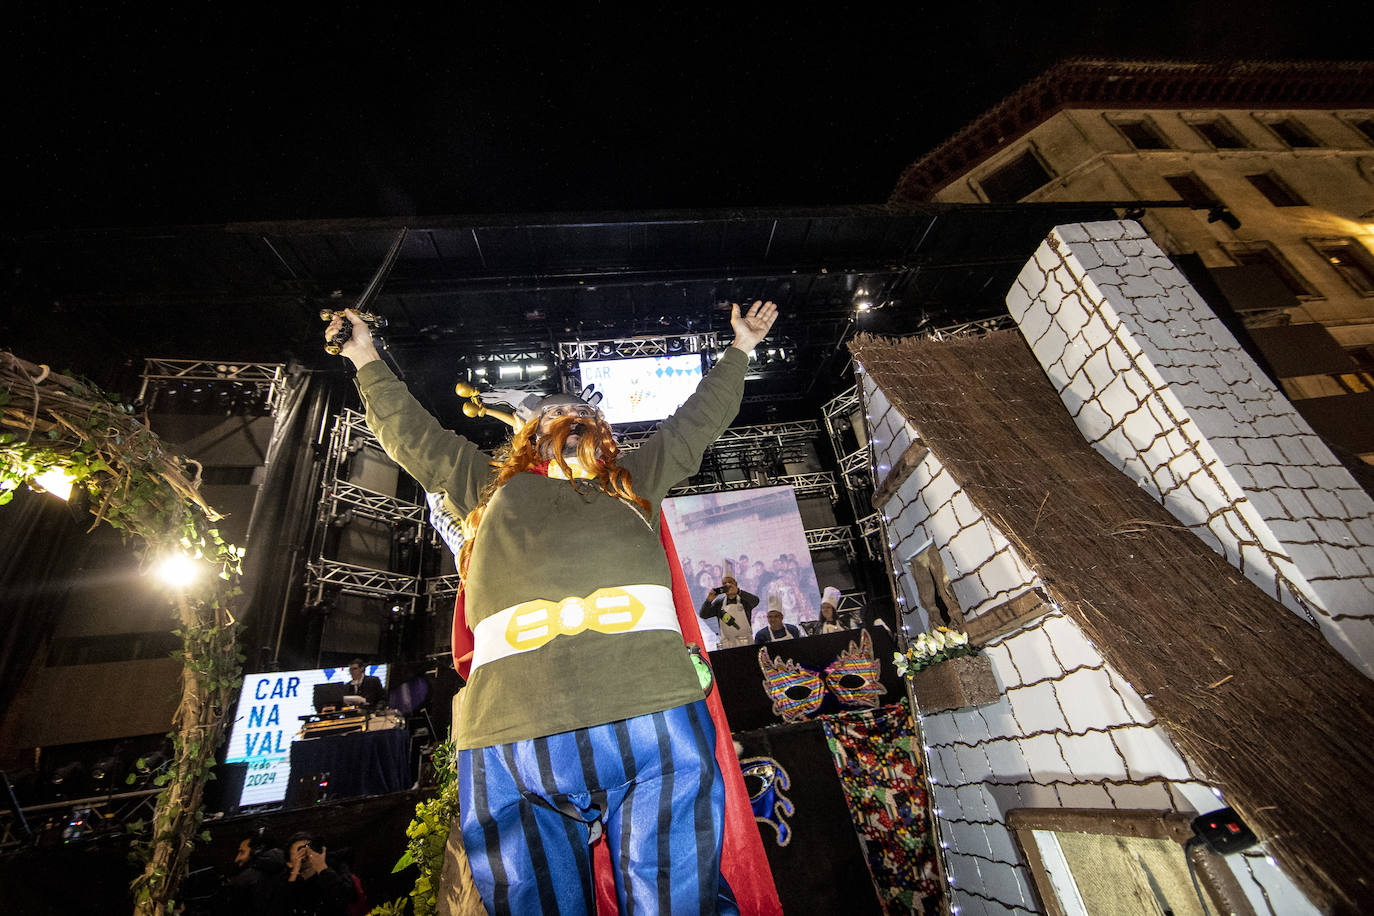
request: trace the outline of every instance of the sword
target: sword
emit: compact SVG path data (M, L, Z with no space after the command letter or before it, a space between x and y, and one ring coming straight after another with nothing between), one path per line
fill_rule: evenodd
M368 284L351 307L360 319L373 328L385 328L388 323L386 317L368 311L367 307L378 292L392 269L407 234L407 229L403 227L385 255L381 264ZM328 341L325 350L332 355L339 355L342 347L351 338L353 330L352 325L345 316L344 323L338 332ZM321 320L328 322L339 316L344 315L342 311L323 309L319 312Z

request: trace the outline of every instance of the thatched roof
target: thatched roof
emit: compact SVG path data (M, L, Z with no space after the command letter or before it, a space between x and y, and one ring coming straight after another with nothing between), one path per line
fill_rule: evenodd
M1258 589L1085 443L1018 332L998 332L978 339L887 341L861 335L849 347L896 408L911 420L939 460L1038 573L1047 590L1148 703L1176 744L1244 817L1292 877L1314 901L1337 912L1374 912L1374 762L1368 750L1374 731L1374 684L1339 655L1314 628Z

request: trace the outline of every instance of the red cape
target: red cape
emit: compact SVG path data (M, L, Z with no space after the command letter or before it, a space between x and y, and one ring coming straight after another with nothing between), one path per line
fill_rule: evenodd
M716 759L725 781L725 816L722 873L736 896L742 916L781 916L782 910L762 841L745 787L730 728L717 690L712 690L707 701L716 732ZM673 596L684 641L702 646L703 642L697 616L666 519L661 519L660 536L671 572ZM598 916L609 916L618 912L609 854L604 836L593 847ZM452 646L455 667L466 681L469 674L474 638L466 623L464 597L460 591L455 603Z

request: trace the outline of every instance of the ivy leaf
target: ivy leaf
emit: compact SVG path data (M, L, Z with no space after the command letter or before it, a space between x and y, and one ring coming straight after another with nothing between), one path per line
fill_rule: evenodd
M414 864L414 860L411 851L407 850L398 860L392 870L393 874L397 873Z

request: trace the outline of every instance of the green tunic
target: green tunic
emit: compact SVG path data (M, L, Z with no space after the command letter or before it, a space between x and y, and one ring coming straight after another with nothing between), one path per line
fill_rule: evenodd
M477 533L465 585L467 623L473 629L488 616L526 601L588 595L600 588L642 584L671 586L670 573L658 534L660 504L669 489L698 470L702 455L736 417L743 392L748 356L732 346L682 406L639 448L623 455L619 464L631 473L634 491L652 504L648 524L633 507L591 485L522 472L510 480L492 497ZM556 637L538 649L488 662L473 671L456 736L460 750L514 742L660 711L703 699L698 679L678 632L651 630L608 635L590 630ZM461 518L474 508L491 474L490 456L464 437L441 427L380 360L365 364L356 376L368 423L387 453L427 491L443 493Z

